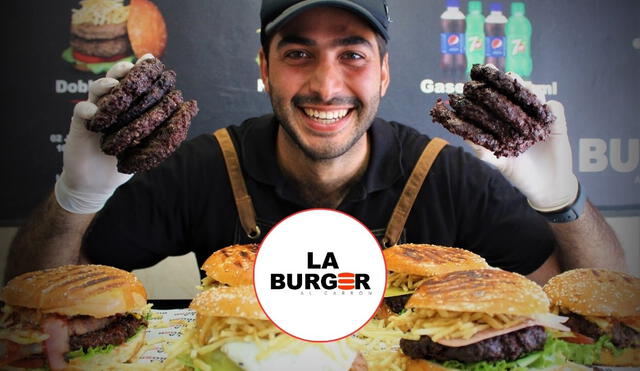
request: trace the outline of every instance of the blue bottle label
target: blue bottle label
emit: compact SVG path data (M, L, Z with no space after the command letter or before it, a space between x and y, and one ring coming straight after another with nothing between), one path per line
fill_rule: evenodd
M464 54L465 37L465 33L441 33L441 54Z
M486 56L491 57L506 57L505 36L500 36L496 37L494 36L489 36L485 38L485 52Z

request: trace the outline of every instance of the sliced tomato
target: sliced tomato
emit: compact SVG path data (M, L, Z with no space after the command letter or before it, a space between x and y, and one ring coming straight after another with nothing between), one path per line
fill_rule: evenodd
M72 53L73 57L78 61L86 63L95 63L110 62L117 61L126 57L127 57L127 54L123 54L110 57L99 57L83 54L73 50Z
M595 340L591 338L581 334L574 332L573 331L573 336L569 337L563 337L562 340L573 343L578 344L591 344L595 343Z

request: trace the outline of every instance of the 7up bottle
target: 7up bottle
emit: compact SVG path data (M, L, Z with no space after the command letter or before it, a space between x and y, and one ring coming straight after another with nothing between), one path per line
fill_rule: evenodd
M506 57L506 70L514 72L525 78L530 77L532 70L531 45L532 26L530 22L525 16L525 4L521 2L515 2L511 4L511 14L506 27L507 50Z
M482 3L479 1L469 1L468 6L468 13L466 17L466 30L465 34L466 44L465 50L467 63L466 74L469 75L471 68L474 64L483 64L485 55L484 40L484 17L482 14Z

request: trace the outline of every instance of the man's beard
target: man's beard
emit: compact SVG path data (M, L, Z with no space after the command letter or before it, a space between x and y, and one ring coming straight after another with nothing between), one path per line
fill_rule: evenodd
M380 95L373 95L365 105L355 97L338 97L325 102L317 95L307 96L295 95L291 102L287 102L276 94L271 94L270 96L275 118L298 148L304 153L306 157L314 161L324 161L333 159L341 156L350 150L359 139L364 135L371 125L375 117L380 100ZM340 145L333 145L328 143L321 148L312 148L304 144L299 133L297 133L294 126L290 123L289 118L294 117L294 110L298 110L299 105L304 103L323 105L328 106L333 105L348 104L353 106L349 115L355 115L355 130L352 136L344 143ZM270 86L270 91L274 92L274 88Z

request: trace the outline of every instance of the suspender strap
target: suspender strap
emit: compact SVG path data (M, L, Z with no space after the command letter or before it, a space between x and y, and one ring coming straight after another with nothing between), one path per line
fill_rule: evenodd
M413 170L394 209L382 241L385 248L395 245L399 240L400 236L413 205L425 179L432 165L440 152L448 142L438 137L432 139L424 149Z
M261 232L256 223L256 215L251 198L248 193L235 147L226 128L223 128L216 131L214 134L221 148L232 189L240 221L242 226L248 237L253 239L259 237Z

